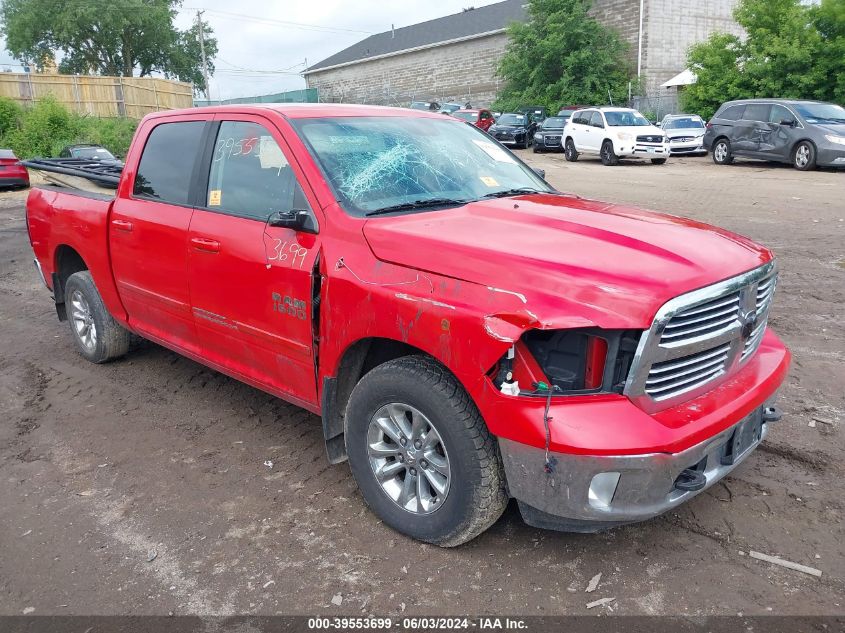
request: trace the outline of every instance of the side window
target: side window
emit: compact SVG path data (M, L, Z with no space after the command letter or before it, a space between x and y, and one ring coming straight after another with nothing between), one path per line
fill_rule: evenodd
M310 210L292 169L281 149L267 129L256 123L232 121L223 121L220 126L212 157L206 201L207 208L234 215L265 221L275 212L287 212L295 209Z
M768 120L770 122L779 124L783 121L795 121L795 117L790 110L783 106L779 105L773 105L771 108L771 113Z
M142 154L134 184L133 195L141 197L150 198L163 202L182 205L189 205L189 192L195 157L199 154L203 131L205 125L205 121L190 121L186 122L164 123L154 128L148 138Z
M727 120L735 121L739 120L743 118L743 114L746 107L745 105L735 105L727 108L722 114L717 116L716 118Z
M592 115L590 123L593 127L604 128L605 126L602 114L598 111L594 111Z
M578 114L575 119L575 124L585 125L589 125L589 120L591 115L591 111L585 111Z
M746 106L743 116L744 120L764 122L769 121L771 106L768 104L750 104Z

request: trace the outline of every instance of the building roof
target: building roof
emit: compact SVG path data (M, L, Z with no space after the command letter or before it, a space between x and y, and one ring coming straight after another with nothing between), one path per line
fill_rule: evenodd
M512 22L525 20L526 14L524 6L526 0L507 0L483 7L467 9L459 13L373 35L309 67L304 73L307 74L337 66L349 64L420 48L428 47L447 42L471 38L502 31Z

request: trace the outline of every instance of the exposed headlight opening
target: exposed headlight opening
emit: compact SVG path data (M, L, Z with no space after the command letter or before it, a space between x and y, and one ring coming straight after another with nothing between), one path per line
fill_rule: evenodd
M565 330L532 330L524 334L521 338L492 371L491 376L498 389L506 382L518 381L521 395L532 395L543 382L550 387L556 395L570 395L608 393L622 393L625 385L642 332L638 330L606 330L595 328ZM546 395L546 391L540 389L537 395Z

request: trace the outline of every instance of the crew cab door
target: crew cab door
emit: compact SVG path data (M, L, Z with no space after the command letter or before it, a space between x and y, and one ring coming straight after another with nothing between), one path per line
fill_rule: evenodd
M112 268L118 291L132 326L150 338L194 353L198 351L198 341L190 306L187 273L187 236L192 213L191 187L206 127L211 125L212 117L208 115L185 116L180 114L178 118L157 118L148 120L138 134L136 143L127 159L127 168L109 218L109 245Z
M313 275L319 251L315 200L278 129L264 117L248 115L218 115L207 149L202 192L190 224L187 247L191 304L204 357L238 377L302 405L315 405L317 396L313 342ZM270 226L267 219L276 212L287 212L296 209L309 212L306 230Z

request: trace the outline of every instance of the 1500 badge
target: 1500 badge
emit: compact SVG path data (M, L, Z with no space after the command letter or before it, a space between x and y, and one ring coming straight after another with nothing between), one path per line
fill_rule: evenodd
M283 296L276 292L272 293L273 305L273 310L281 314L297 318L304 321L307 317L307 306L305 301L293 298L289 296Z

